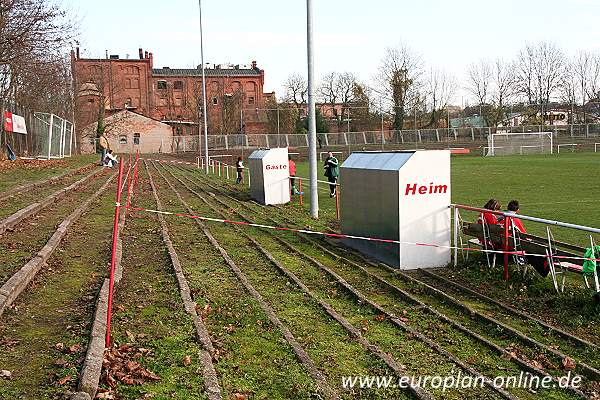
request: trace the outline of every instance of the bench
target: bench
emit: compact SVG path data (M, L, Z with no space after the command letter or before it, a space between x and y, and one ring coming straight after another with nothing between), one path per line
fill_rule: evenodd
M537 254L544 255L548 261L549 273L553 281L553 284L557 292L564 292L566 272L570 272L582 274L583 270L583 260L580 259L581 255L585 252L584 248L570 244L556 241L550 236L550 239L526 233L518 233L514 232L514 238L511 233L509 240L513 243L509 243L510 248L522 251L526 254ZM464 235L474 237L468 240L469 247L487 248L481 241L480 238L484 238L486 242L490 242L492 246L497 249L503 249L505 240L504 235L504 228L498 225L492 225L484 226L478 223L463 222L461 230ZM492 260L490 264L488 252L486 254L488 260L488 264L491 268L495 268L496 262L496 255L501 253L492 253ZM587 288L591 288L586 276L582 275ZM561 256L557 259L553 256ZM558 277L561 277L560 284Z

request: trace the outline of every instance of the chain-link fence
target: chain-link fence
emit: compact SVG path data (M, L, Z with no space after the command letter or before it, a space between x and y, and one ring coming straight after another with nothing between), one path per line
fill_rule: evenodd
M432 146L448 148L487 146L488 136L497 133L515 133L552 132L553 137L557 139L556 144L575 142L587 143L600 140L600 124L585 124L580 125L550 126L537 125L495 128L452 128L405 130L400 131L392 130L328 133L317 133L318 147L340 147L359 148L363 146L390 149L397 147L418 149ZM234 134L230 135L208 135L208 149L242 149L284 147L301 148L308 147L308 134ZM174 136L173 141L173 152L198 152L198 136ZM201 147L204 148L204 138L201 138Z
M16 155L22 157L49 158L59 158L70 157L74 151L74 127L72 122L57 116L53 114L33 112L25 108L9 102L4 102L0 108L3 117L6 111L20 116L24 118L27 130L27 134L6 132L3 125L0 129L0 142L3 152L7 144L13 150Z

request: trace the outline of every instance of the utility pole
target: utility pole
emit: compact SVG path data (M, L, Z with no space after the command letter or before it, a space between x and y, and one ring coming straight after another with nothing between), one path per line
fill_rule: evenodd
M202 7L201 0L199 0L199 15L200 37L201 62L202 68L202 82L203 104L203 126L204 130L205 152L204 156L205 160L206 173L208 174L209 158L208 140L207 121L207 110L206 87L205 68L203 46L203 38L202 15ZM199 146L200 144L200 131L199 129Z
M316 132L316 119L314 89L315 88L314 75L313 48L313 4L312 0L307 0L307 56L308 78L308 116L309 138L309 165L310 187L310 210L312 219L318 219L319 213L317 178Z

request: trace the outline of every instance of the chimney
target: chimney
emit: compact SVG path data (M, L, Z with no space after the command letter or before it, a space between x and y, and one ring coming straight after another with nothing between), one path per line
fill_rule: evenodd
M148 59L148 51L145 51L144 54L144 59Z
M256 69L257 67L257 61L252 61L252 69Z
M153 53L151 52L147 53L149 54L150 66L150 68L153 68Z
M109 58L108 51L109 50L105 50L105 58L108 59Z
M76 47L76 59L80 59L80 48L78 47Z
M139 59L143 59L144 58L143 55L143 49L141 48L139 48Z

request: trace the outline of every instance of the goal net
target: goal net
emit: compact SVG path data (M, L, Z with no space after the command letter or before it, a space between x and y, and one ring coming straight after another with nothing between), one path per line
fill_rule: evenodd
M483 153L487 156L515 155L553 153L553 147L552 132L530 132L528 133L496 133L488 135L488 145Z

